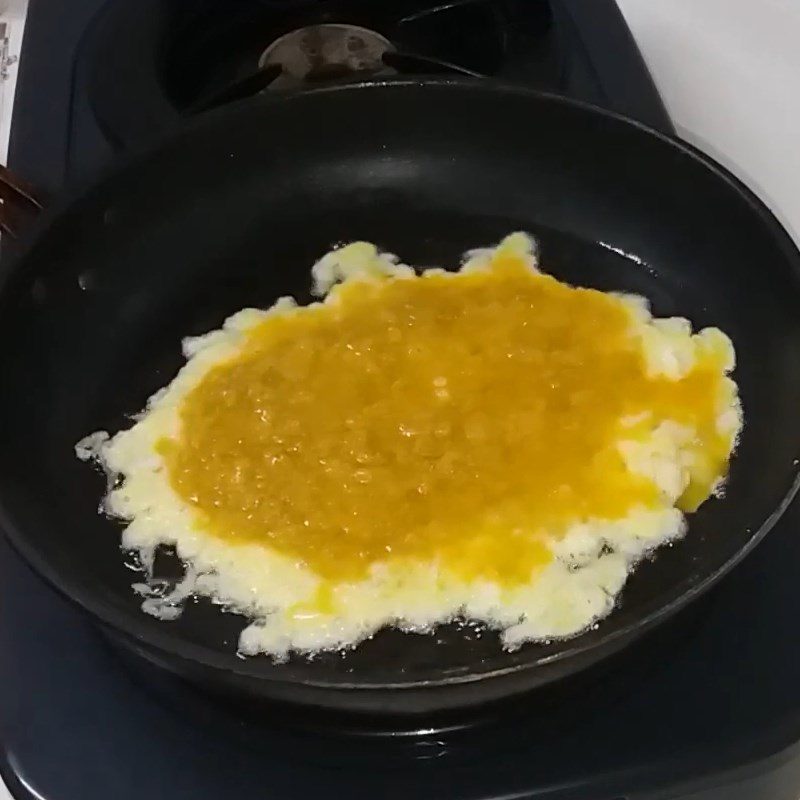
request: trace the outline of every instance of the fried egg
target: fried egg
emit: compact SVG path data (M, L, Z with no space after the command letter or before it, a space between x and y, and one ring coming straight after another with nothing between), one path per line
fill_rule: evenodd
M539 270L533 239L516 232L494 247L469 252L458 271L415 270L364 241L328 252L311 270L318 301L302 307L284 297L267 310L244 309L213 333L184 340L185 365L171 383L151 397L132 427L116 434L94 433L76 445L78 457L97 460L113 479L102 508L123 522L122 547L138 552L146 577L136 585L144 611L165 620L176 619L187 597L206 596L247 618L238 645L243 655L263 653L275 658L354 646L387 625L422 633L460 617L498 629L503 647L578 634L611 612L627 577L645 555L686 533L685 517L721 488L742 423L731 340L715 327L694 333L687 319L654 319L644 298L570 286ZM183 580L167 587L153 576L154 554L160 545L173 546L187 568Z

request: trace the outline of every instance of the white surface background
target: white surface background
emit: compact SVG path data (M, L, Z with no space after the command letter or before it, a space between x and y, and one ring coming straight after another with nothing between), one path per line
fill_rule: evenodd
M679 133L729 167L764 199L800 243L800 0L618 0L644 55ZM0 0L0 21L12 22L12 52L18 52L26 0ZM6 153L10 110L14 95L11 81L0 87L0 153ZM0 800L11 799L0 784Z
M800 0L616 0L625 14L680 135L720 160L763 198L800 244Z
M20 54L24 28L24 23L28 0L0 0L0 22L4 22L8 25L9 47L9 53L16 56ZM9 75L8 79L0 83L0 159L4 163L7 154L17 70L17 62L9 67L8 71Z

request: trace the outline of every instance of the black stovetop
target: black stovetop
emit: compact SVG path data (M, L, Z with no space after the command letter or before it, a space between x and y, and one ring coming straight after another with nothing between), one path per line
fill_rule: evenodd
M0 539L0 770L16 797L61 800L168 798L397 798L619 800L691 797L695 800L796 800L800 783L800 683L796 679L800 647L790 616L800 555L800 508L796 504L764 543L712 594L617 658L572 693L537 695L481 724L454 729L357 736L293 728L288 720L235 712L144 666L121 658L83 616L39 582ZM260 52L277 35L310 22L353 22L379 31L411 58L404 71L471 71L566 94L615 109L669 132L670 123L613 0L380 0L63 0L31 0L13 122L10 166L50 196L90 180L126 148L141 146L233 88L233 95L251 90Z

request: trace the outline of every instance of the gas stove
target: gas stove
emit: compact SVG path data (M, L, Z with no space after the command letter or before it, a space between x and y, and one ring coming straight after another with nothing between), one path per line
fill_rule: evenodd
M234 709L120 653L77 611L39 582L0 538L0 772L15 798L54 800L159 797L307 798L321 796L359 798L608 800L684 798L695 800L796 800L800 764L800 686L796 680L800 642L786 621L800 561L800 509L795 505L762 545L716 591L608 663L575 681L484 717L412 730L315 728L265 709ZM144 147L189 117L256 92L294 92L320 84L401 75L446 74L477 81L488 77L563 94L623 112L667 133L672 127L614 0L120 0L39 0L29 10L9 151L9 166L49 197L92 181L127 151Z
M223 3L218 0L55 0L31 5L25 36L25 60L20 69L9 160L22 176L48 194L91 180L126 148L141 148L193 114L258 91L289 91L334 80L356 80L394 74L484 76L565 94L633 116L661 130L672 131L671 124L623 18L612 0L447 0L232 0Z

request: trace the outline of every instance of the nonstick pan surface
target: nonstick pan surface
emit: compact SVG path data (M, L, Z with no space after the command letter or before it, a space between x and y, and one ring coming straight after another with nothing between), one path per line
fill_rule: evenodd
M753 195L723 169L688 146L612 114L559 98L480 83L400 82L321 90L278 99L259 97L201 117L155 150L141 156L49 217L23 255L7 266L0 294L0 522L18 549L45 578L97 618L116 638L159 665L216 690L319 708L385 713L416 713L475 706L561 679L612 653L707 589L744 556L774 523L794 492L800 454L800 255L775 219ZM452 624L427 637L386 630L351 652L273 664L268 658L237 658L236 639L245 621L202 601L190 604L178 622L162 623L141 613L119 545L120 525L96 513L106 481L74 457L73 444L89 432L125 428L150 394L170 381L181 364L180 339L218 327L225 317L245 306L269 306L282 294L308 300L309 266L335 243L366 237L410 263L457 265L460 254L520 228L537 236L543 268L564 280L605 290L624 290L648 296L657 316L687 315L697 327L717 325L735 341L745 426L724 499L709 501L691 518L688 536L638 567L611 616L580 637L503 652L495 636Z

